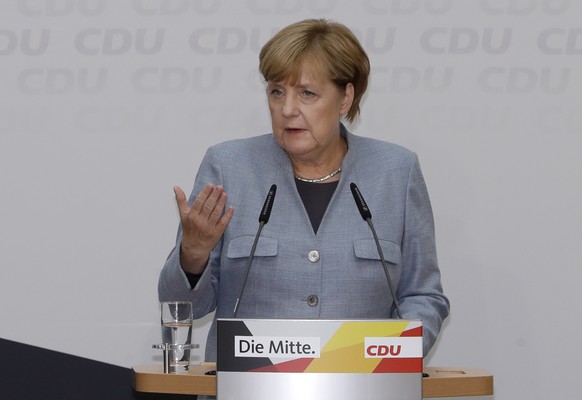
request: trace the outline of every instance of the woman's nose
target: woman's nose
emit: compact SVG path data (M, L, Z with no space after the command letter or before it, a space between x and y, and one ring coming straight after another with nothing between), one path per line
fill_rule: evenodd
M297 99L293 96L285 96L284 101L282 107L282 115L285 117L293 117L297 115L298 115L298 108Z

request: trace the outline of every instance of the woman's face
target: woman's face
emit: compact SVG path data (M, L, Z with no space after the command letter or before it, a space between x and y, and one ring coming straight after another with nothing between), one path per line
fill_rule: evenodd
M300 160L316 162L324 159L331 152L336 150L340 140L339 130L340 116L349 112L353 99L353 84L348 84L345 89L340 89L328 78L309 65L305 65L297 82L292 85L287 81L279 82L268 81L267 89L268 101L272 122L273 132L279 145L293 158Z

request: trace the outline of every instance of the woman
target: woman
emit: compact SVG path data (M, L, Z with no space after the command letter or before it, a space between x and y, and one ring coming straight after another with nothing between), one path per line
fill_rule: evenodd
M370 208L404 319L423 319L425 355L430 350L448 313L449 303L442 291L435 249L433 219L427 191L416 156L404 148L384 142L352 135L340 121L344 117L351 123L359 112L359 103L366 89L369 73L368 57L350 30L343 25L322 20L305 20L286 27L265 44L260 54L260 70L266 81L273 133L219 144L208 149L198 172L190 201L179 187L174 188L181 221L176 246L169 256L160 276L159 300L189 300L193 302L194 317L198 318L216 310L215 318L230 318L243 281L247 262L258 226L258 217L269 187L276 183L277 192L270 219L262 232L237 316L244 318L270 318L375 319L396 317L388 285L370 229L360 216L350 190L351 181L358 185ZM216 325L212 323L205 353L208 361L216 360Z

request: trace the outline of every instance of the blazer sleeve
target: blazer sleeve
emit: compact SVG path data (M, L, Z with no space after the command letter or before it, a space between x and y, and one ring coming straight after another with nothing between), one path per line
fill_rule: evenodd
M417 156L413 156L409 172L405 208L404 232L401 246L402 250L402 274L397 289L397 294L404 319L421 319L423 323L423 348L425 357L435 342L444 320L448 315L450 306L449 301L443 293L439 268L436 253L434 219L426 185L420 167Z

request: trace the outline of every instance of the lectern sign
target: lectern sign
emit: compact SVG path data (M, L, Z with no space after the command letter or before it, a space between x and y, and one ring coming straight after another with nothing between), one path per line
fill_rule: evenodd
M286 358L296 356L300 356L314 358L320 358L320 337L291 337L235 336L235 357L247 357Z
M386 394L390 392L390 399L422 399L422 325L420 321L388 320L280 320L254 319L218 319L217 393L219 400L262 400L310 399L325 400L356 399L360 400L387 399Z

